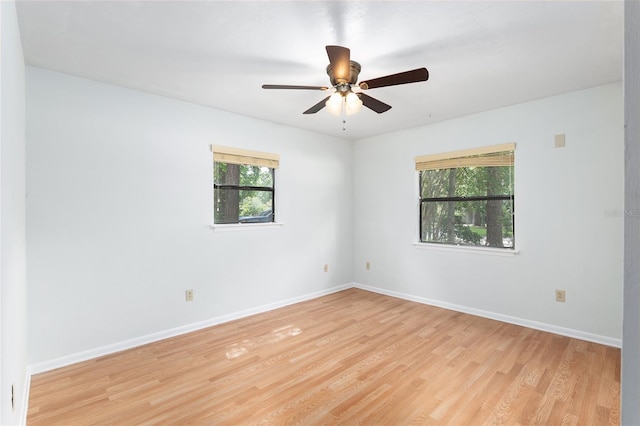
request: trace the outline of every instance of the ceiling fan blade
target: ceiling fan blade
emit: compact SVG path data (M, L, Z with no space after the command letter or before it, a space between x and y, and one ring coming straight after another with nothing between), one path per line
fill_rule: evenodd
M340 46L328 45L326 49L330 62L330 66L332 67L334 77L337 82L348 82L351 72L350 55L350 51L348 48Z
M379 114L387 111L393 107L385 103L363 93L357 93L357 95L362 101L364 106L374 111Z
M428 80L429 74L426 68L420 68L414 70L403 72L365 81L359 83L360 88L364 90L368 89L412 83Z
M263 90L264 89L285 89L308 90L328 90L329 88L325 86L315 86L293 85L279 85L266 84L262 85Z
M326 98L316 104L307 110L302 113L304 114L312 114L316 113L326 106L325 105L329 97L326 97Z

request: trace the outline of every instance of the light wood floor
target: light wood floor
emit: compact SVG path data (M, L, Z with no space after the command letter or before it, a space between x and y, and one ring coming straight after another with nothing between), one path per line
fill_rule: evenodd
M485 424L598 425L619 424L620 350L613 348L354 289L349 290L38 375L32 378L28 417L28 425L151 424L332 424L378 424L389 425L418 424L476 425Z

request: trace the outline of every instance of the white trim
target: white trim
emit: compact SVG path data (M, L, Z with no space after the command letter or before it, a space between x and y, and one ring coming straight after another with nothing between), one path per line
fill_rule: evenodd
M212 230L217 232L224 231L222 232L235 231L243 231L261 229L269 229L278 228L284 225L283 223L269 222L271 223L253 223L223 224L219 224L211 225Z
M28 378L25 387L25 402L22 414L26 424L28 398L31 375L36 374L129 349L231 321L320 297L351 288L356 288L406 300L456 311L565 336L619 348L623 345L620 339L557 326L550 324L510 316L408 294L356 283L350 283L292 298L260 306L194 323L120 342L42 362L28 366L27 373Z
M385 295L428 305L438 307L482 317L534 329L569 337L592 342L618 348L622 348L622 340L619 338L615 338L586 332L531 320L515 317L455 304L435 300L371 286L353 283L353 287Z
M27 367L25 374L25 378L23 392L23 399L22 410L19 417L20 425L27 425L27 419L29 403L29 398L31 381L31 377L32 373L30 367Z
M352 284L345 284L339 286L268 304L225 315L159 332L104 346L46 361L34 364L29 367L30 374L36 374L118 352L180 335L253 315L269 311L293 304L320 297L350 288Z
M513 256L519 254L518 249L488 247L468 246L445 244L430 243L414 242L413 245L421 249L427 249L439 251L462 252L477 254L504 256Z

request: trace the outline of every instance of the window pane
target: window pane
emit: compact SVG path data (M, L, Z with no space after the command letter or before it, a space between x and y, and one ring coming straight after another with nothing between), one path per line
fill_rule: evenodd
M246 165L241 165L216 162L214 165L214 183L222 185L255 186L273 188L273 169L266 167L262 167Z
M248 186L273 187L273 169L266 167L258 167L256 166L240 165L240 186Z
M214 224L274 222L273 210L274 190L274 169L267 167L214 162Z
M420 172L421 180L421 198L436 198L441 197L456 196L456 185L458 169L442 169L440 170L430 170Z
M493 195L508 195L513 194L513 167L464 167L451 169L427 170L420 172L421 192L421 198L454 197L452 196L463 197Z
M234 188L216 188L214 191L215 202L214 223L220 224L229 223L248 223L273 222L273 190L246 190Z
M510 248L514 248L513 221L513 200L503 200L446 201L422 201L421 206L421 242L428 242Z

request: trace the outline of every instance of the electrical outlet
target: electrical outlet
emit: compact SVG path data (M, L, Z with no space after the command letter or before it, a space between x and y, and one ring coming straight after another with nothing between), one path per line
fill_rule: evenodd
M369 261L367 261L366 264L366 269L369 270L370 270L370 268L371 266Z
M327 264L325 264L324 267L324 272L328 272L329 265Z
M555 300L558 302L565 302L565 291L563 290L556 290L555 293Z
M185 291L185 300L188 301L193 301L194 299L194 293L193 289L191 289Z

